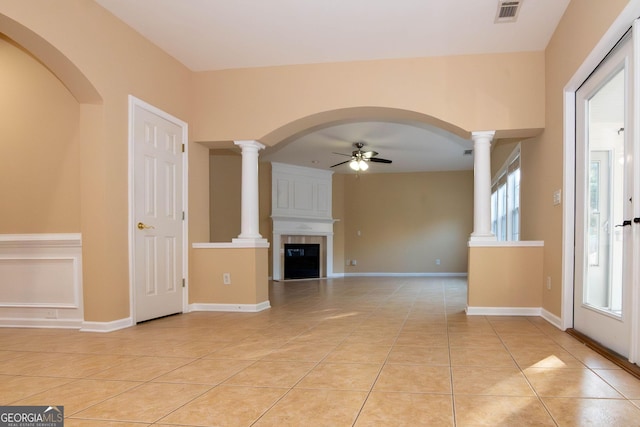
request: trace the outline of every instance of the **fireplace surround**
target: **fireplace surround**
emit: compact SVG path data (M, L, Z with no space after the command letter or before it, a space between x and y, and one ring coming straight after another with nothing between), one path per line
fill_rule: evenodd
M272 163L272 194L273 250L272 266L273 280L285 280L284 267L285 244L319 244L319 277L330 277L333 273L333 225L335 221L332 217L332 172L318 169L302 167L278 163Z

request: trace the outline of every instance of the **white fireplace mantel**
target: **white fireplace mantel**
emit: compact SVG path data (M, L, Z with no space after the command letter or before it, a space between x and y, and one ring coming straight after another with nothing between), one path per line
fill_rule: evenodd
M332 172L312 168L308 168L277 163L272 163L272 207L273 233L273 280L282 280L281 260L284 255L282 236L320 236L326 238L326 272L327 278L333 274L333 225L336 220L331 217L332 195Z

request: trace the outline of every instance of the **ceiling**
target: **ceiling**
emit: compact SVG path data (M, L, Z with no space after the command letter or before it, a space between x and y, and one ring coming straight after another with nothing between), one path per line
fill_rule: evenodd
M102 6L193 71L382 59L544 50L570 0L520 0L520 8L516 22L496 23L499 0L173 0L95 0ZM331 152L351 153L354 142L365 142L368 148L380 152L379 157L393 160L392 164L373 164L368 173L472 169L472 156L463 156L464 149L471 149L471 143L439 129L384 122L358 122L329 127L315 131L263 153L262 159L324 169L345 159ZM336 168L336 172L352 172L346 164Z

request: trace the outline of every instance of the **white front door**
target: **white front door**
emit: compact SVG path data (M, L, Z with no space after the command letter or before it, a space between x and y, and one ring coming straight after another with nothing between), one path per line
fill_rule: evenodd
M576 93L576 191L574 329L627 358L631 356L631 345L635 327L632 323L638 308L631 303L634 289L633 267L633 228L630 220L633 216L633 144L632 109L633 77L632 44L630 38L620 44L596 70Z
M186 124L132 97L130 105L131 111L132 193L132 280L135 320L139 322L183 311L183 253L185 233L184 228L183 199L183 147L186 130Z

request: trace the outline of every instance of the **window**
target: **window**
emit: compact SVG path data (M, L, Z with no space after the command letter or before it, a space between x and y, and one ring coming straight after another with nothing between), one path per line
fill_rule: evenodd
M520 238L520 150L519 145L508 160L505 165L498 173L492 184L491 205L491 220L492 230L498 241L518 241Z

